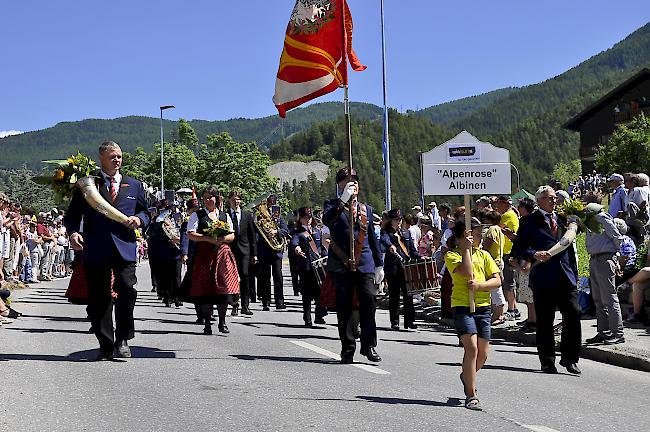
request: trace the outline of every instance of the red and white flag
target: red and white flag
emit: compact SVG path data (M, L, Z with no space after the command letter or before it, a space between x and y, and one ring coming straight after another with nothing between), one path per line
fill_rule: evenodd
M281 117L285 117L287 111L315 98L333 91L348 84L347 67L348 60L353 70L360 71L365 69L356 56L352 48L352 33L353 27L352 18L345 0L297 0L287 28L278 72L273 100Z

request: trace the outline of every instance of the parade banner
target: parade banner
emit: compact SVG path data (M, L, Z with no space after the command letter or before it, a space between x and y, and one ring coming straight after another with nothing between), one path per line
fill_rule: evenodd
M287 28L277 76L273 101L277 108L280 116L284 118L287 111L311 100L347 85L347 61L354 71L363 71L366 67L361 64L352 48L352 33L353 27L352 18L345 0L297 0L291 15Z

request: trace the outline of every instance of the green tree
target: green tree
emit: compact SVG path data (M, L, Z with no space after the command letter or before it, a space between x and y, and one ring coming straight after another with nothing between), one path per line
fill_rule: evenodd
M152 162L152 154L147 152L141 147L137 147L134 152L123 152L122 173L142 181L149 183L149 172Z
M209 135L207 145L202 148L201 156L202 161L198 176L199 180L204 184L215 184L220 190L227 191L238 190L242 195L243 202L247 203L269 193L279 193L279 187L277 179L269 176L268 169L270 162L268 155L259 150L255 143L240 143L233 140L229 134L224 132L216 135Z
M650 118L641 114L628 123L620 124L614 132L610 140L607 144L601 144L597 151L595 161L597 167L600 171L609 173L614 172L647 172L650 162Z
M181 118L178 123L178 130L179 142L184 145L188 148L194 150L198 149L199 140L197 135L193 127L185 120Z
M567 163L561 162L557 163L553 169L552 174L553 179L559 181L563 188L567 188L569 182L575 180L581 171L581 162L578 158Z

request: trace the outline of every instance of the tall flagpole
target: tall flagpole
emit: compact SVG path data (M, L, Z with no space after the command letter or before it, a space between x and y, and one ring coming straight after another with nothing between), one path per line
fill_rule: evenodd
M347 158L348 182L352 181L352 151L351 130L350 109L348 89L347 68L347 36L345 24L346 22L345 14L346 6L346 0L342 0L341 4L342 32L342 45L343 49L342 58L345 69L344 96L344 108L347 150ZM348 212L348 220L350 221L349 238L349 266L350 270L355 270L355 263L354 244L355 240L354 235L354 228L355 222L353 218L353 201L349 201Z
M381 20L382 55L383 75L383 92L384 114L383 139L382 150L384 162L385 194L386 210L392 209L391 188L390 150L389 135L389 124L387 100L386 59L385 38L384 17L384 0L380 0Z

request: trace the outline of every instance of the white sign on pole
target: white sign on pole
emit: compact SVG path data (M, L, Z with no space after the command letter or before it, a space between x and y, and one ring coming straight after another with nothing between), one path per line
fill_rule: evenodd
M508 150L496 147L489 143L480 141L465 131L448 141L426 153L422 154L422 182L425 195L474 195L497 194L509 195L511 191L511 169Z

